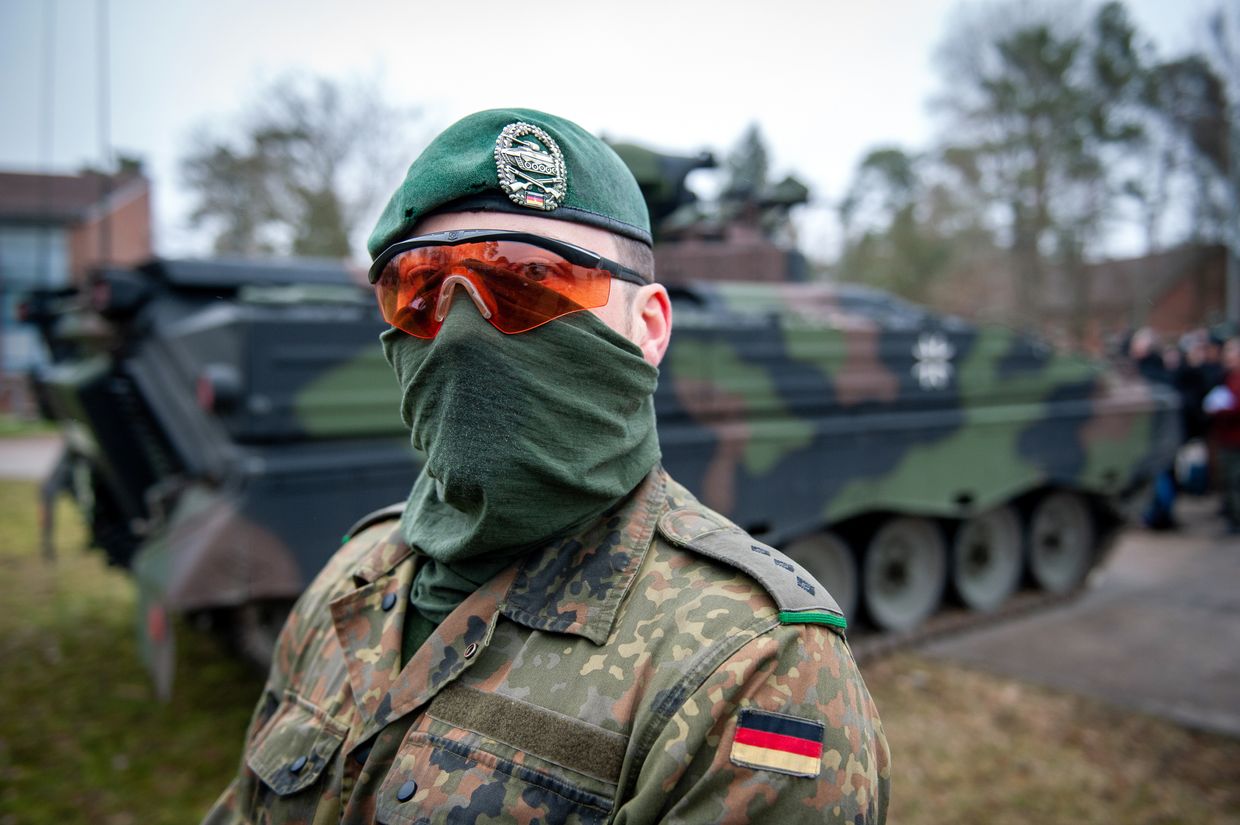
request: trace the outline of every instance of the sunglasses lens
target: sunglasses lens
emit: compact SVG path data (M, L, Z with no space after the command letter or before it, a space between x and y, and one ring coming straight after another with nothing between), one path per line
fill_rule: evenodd
M603 306L609 299L611 278L606 271L572 264L554 253L531 244L511 241L486 241L455 246L419 247L399 254L389 261L374 285L383 316L388 323L416 337L434 338L443 320L436 317L440 290L451 275L468 279L492 314L490 321L499 330L510 335L525 332L571 312ZM456 289L455 277L447 288Z
M421 256L403 253L387 263L375 285L376 294L384 321L411 335L422 338L433 338L441 323L435 319L434 309L440 284L444 277L441 269ZM435 250L415 250L415 252L432 252Z

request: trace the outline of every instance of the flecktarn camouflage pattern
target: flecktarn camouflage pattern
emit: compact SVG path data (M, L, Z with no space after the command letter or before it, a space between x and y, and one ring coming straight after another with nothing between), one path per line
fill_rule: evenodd
M206 823L474 823L506 821L553 823L884 822L890 783L889 754L881 723L848 648L834 603L809 573L768 546L751 540L656 469L620 508L587 530L531 554L468 597L401 669L401 631L417 560L390 519L365 527L340 550L302 597L280 638L270 677L249 731L240 773L208 816Z
M970 608L989 611L1001 605L1027 577L1045 589L1063 593L1081 584L1124 516L1139 509L1155 474L1171 460L1179 441L1175 394L1083 358L1058 354L1029 336L940 316L873 290L817 284L734 284L696 284L674 290L675 334L661 369L658 414L666 467L709 505L789 553L824 581L851 617L863 610L882 629L907 630L935 612L949 587Z

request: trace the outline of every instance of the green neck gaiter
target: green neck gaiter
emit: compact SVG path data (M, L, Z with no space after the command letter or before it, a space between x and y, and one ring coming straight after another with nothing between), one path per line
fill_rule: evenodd
M573 313L525 333L508 336L493 328L464 297L454 301L442 328L433 340L418 339L392 328L381 335L384 352L402 388L401 418L410 429L413 446L425 455L425 463L413 487L400 523L404 539L427 556L415 579L410 601L424 616L438 623L466 596L528 550L590 523L632 491L660 459L652 397L658 374L635 345L588 312Z

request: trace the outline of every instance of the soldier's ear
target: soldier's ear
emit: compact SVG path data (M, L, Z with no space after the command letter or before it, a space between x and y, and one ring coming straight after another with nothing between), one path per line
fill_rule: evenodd
M635 342L642 351L645 360L653 366L658 366L664 355L670 340L672 325L672 312L670 300L666 288L661 284L649 284L639 288L632 304L631 327L635 332Z

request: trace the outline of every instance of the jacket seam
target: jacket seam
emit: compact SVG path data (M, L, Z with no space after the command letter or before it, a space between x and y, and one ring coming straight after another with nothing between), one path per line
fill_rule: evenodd
M343 738L348 736L349 726L324 709L313 703L290 688L286 688L282 696L295 705L310 713L316 720L320 720L328 732Z

